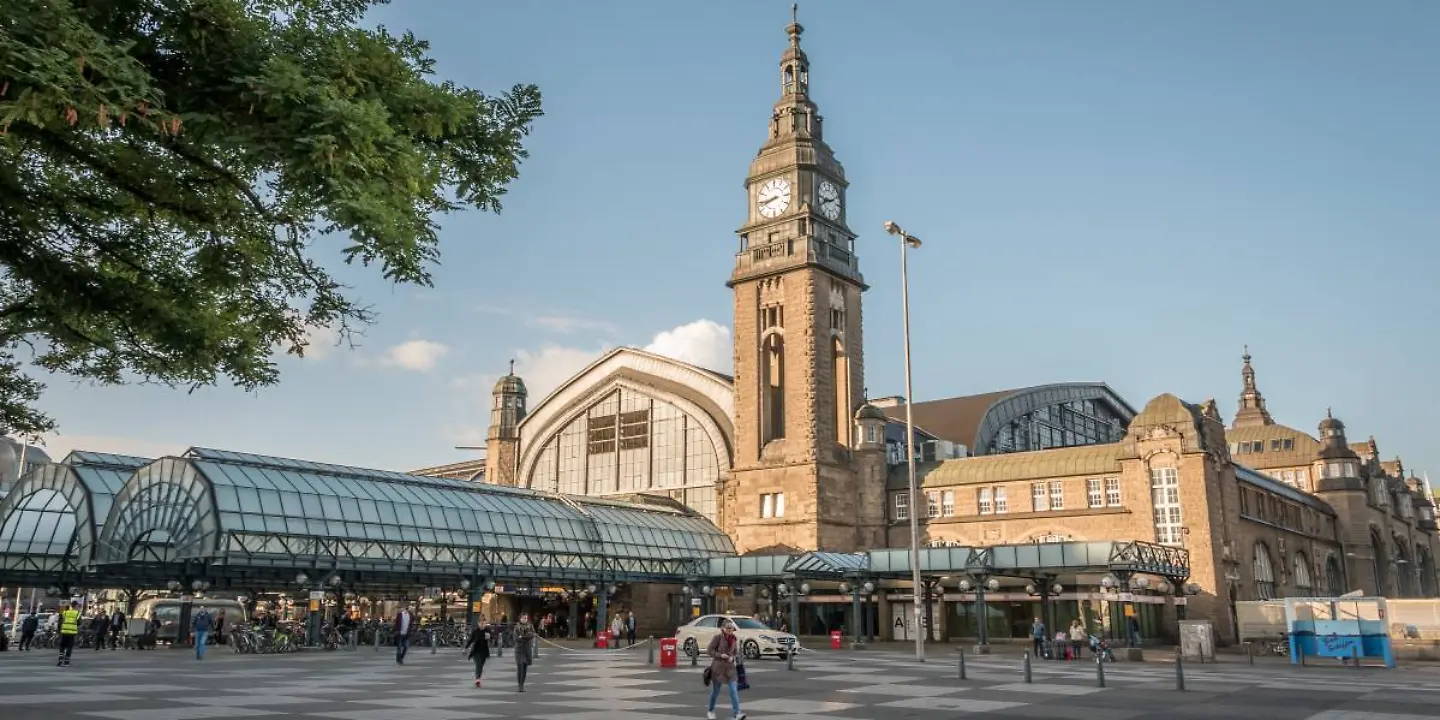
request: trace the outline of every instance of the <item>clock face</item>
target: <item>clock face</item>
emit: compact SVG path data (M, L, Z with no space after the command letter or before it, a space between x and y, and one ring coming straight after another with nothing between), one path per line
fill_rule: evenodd
M824 216L831 220L837 219L840 215L842 204L838 188L829 181L821 181L817 193L820 209Z
M789 206L791 198L791 189L789 181L783 178L774 178L767 181L762 185L757 194L757 205L760 214L767 218L774 218L784 212Z

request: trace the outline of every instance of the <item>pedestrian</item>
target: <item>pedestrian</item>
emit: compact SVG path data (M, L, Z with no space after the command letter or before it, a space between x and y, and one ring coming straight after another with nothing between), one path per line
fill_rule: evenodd
M514 628L514 652L517 668L517 676L518 692L524 692L529 667L532 663L536 634L527 614L521 614Z
M192 627L195 646L195 654L196 660L203 660L211 633L214 628L214 619L206 608L200 606L192 619Z
M618 648L621 640L626 635L625 630L624 612L617 612L611 624L610 630L613 643L613 648Z
M475 675L474 684L476 688L482 687L482 677L484 666L490 654L489 649L490 631L487 625L482 621L478 621L472 630L466 646L468 650L468 657L474 661Z
M1046 628L1040 617L1036 617L1032 623L1031 634L1033 645L1033 654L1037 659L1044 658L1045 643L1047 635Z
M127 616L118 608L113 614L110 621L111 640L110 645L112 651L118 649L120 642L120 636Z
M1071 649L1071 660L1079 660L1081 657L1081 651L1088 637L1088 635L1080 619L1076 618L1072 622L1069 628L1069 637Z
M744 720L746 714L741 710L739 697L737 664L738 641L735 634L737 628L734 622L727 618L721 623L721 633L713 637L708 646L707 653L712 659L710 667L706 670L706 678L710 688L709 702L707 712L707 720L716 720L715 706L722 685L728 688L732 709L732 720Z
M397 664L403 665L410 641L410 635L414 627L413 618L407 606L402 606L399 610L393 624L393 632L395 639Z
M1130 614L1127 619L1127 628L1129 633L1130 647L1138 647L1142 644L1141 637L1141 628L1136 614Z
M626 625L627 642L631 647L636 643L636 621L633 611L627 612Z
M104 648L109 634L109 616L102 610L92 619L91 632L93 647L94 651L99 651Z
M31 649L34 637L39 627L39 617L32 611L21 624L21 632L19 650L27 651Z
M56 666L70 666L71 658L79 631L80 619L80 613L74 600L65 604L60 614L59 629L59 653Z

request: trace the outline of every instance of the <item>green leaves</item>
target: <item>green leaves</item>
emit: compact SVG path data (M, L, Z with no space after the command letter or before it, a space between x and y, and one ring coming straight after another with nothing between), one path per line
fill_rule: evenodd
M526 155L522 142L542 112L538 88L521 85L498 97L428 79L433 68L422 40L354 26L369 4L361 0L196 0L186 3L9 0L0 27L0 180L0 316L0 431L40 432L52 425L32 408L41 386L23 373L22 357L41 367L104 383L139 381L196 387L227 379L249 390L278 381L273 349L303 354L309 329L325 327L347 331L374 318L309 252L316 233L343 233L351 239L339 259L374 266L390 281L426 285L439 252L435 215L470 206L493 211Z

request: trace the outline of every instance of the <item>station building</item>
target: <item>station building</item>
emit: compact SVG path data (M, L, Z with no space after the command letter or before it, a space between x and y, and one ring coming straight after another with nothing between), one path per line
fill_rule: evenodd
M790 24L776 79L779 97L764 126L765 140L750 164L734 263L725 280L734 293L734 373L726 374L632 348L615 348L529 408L525 383L511 371L495 385L486 460L416 471L565 494L618 498L665 497L716 523L742 554L848 552L908 546L911 514L918 514L923 542L935 548L1137 540L1187 551L1190 576L1182 583L1098 575L1004 580L983 605L988 635L1024 637L1043 597L1067 608L1062 615L1105 616L1097 607L1122 596L1151 635L1171 634L1179 616L1211 618L1221 640L1234 639L1236 600L1363 591L1393 596L1435 596L1436 521L1431 499L1397 461L1381 461L1375 442L1351 444L1339 418L1324 417L1315 436L1273 422L1258 389L1248 349L1243 360L1240 409L1227 428L1213 399L1196 404L1167 394L1153 398L1138 411L1103 382L1061 383L913 404L918 442L905 446L905 397L866 399L862 318L866 285L847 211L848 177L825 137L825 121L812 97L801 25ZM937 637L973 637L981 632L975 596L954 577L934 577L932 630ZM913 632L896 620L912 602L907 583L891 583L873 596L878 627ZM809 597L806 630L833 626L852 598L835 593ZM910 452L917 456L922 493L912 506L906 461ZM747 607L764 612L765 601L754 593Z

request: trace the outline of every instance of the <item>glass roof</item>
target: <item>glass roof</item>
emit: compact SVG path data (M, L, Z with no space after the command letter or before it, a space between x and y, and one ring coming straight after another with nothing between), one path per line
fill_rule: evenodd
M60 463L41 466L21 479L12 492L0 505L0 556L51 556L71 559L77 566L90 564L96 539L112 505L115 496L135 469L151 461L142 458L77 451L71 453ZM3 563L9 567L16 564L7 559Z
M191 537L192 559L211 559L207 554L231 555L237 563L256 556L305 555L319 552L316 542L354 543L342 554L357 567L382 569L384 562L420 562L431 565L488 564L572 567L556 558L588 557L617 563L686 560L734 553L729 538L705 519L675 510L610 501L565 497L523 489L194 447L176 462L186 464L191 472L142 470L122 495L108 544L107 563L131 560L138 540L154 530L164 530L171 537ZM213 501L214 520L202 496L188 490L165 502L193 502L199 510L157 517L142 485L198 482ZM157 521L134 523L128 513L146 513ZM476 553L504 552L485 561Z

